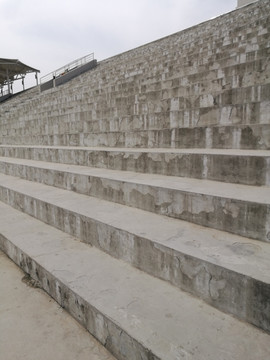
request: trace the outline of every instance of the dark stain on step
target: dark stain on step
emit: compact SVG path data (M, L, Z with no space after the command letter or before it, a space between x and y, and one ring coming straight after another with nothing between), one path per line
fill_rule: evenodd
M40 282L33 279L29 274L24 274L26 275L20 280L28 286L34 288L41 288L40 283Z

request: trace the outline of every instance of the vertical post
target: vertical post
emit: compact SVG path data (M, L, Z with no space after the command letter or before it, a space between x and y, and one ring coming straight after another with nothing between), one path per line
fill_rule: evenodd
M10 93L10 85L9 72L7 68L6 72L7 76L8 91L9 95Z
M25 90L24 77L22 77L22 80L23 90Z
M38 87L38 75L36 71L35 76L36 80L36 84Z

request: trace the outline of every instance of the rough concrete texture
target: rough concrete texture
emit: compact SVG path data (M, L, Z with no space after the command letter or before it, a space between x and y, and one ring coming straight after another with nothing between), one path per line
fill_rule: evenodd
M270 187L260 187L254 192L250 186L225 183L221 186L219 182L186 178L178 178L161 175L145 174L93 168L71 165L56 164L26 160L17 160L0 158L0 169L2 173L45 184L65 189L144 210L210 227L263 241L269 242L270 232ZM10 194L14 191L27 196L31 196L31 192L27 194L27 189L32 190L33 185L20 181L20 185L13 177L0 175L0 189L1 199L5 198L4 193L8 190ZM24 208L23 203L16 206ZM56 223L60 219L55 219Z
M270 185L270 152L259 150L209 149L152 149L91 147L63 147L0 145L0 156L5 158L15 158L84 166L118 170L131 171L150 174L158 174L219 181L233 183L237 183L249 185ZM1 159L7 163L7 159Z
M75 193L6 176L6 192L1 188L1 199L16 209L20 210L81 240L133 265L150 274L161 278L201 298L220 309L232 313L242 319L270 331L270 321L268 305L270 279L268 275L269 244L265 244L214 230L200 227L136 209ZM13 219L3 215L1 225L2 233L12 226ZM10 190L13 185L15 191ZM3 210L3 214L9 211ZM1 175L2 181L5 176Z
M12 209L6 208L7 220L11 217L23 220L18 222L18 227L6 227L1 238L1 245L10 257L36 280L41 282L45 290L49 293L96 337L108 349L120 360L134 360L145 359L158 360L162 359L171 360L179 359L194 360L203 360L252 359L264 360L270 357L269 335L224 313L220 312L165 282L154 278L106 254L79 242L67 235L21 213L17 216Z
M40 93L36 88L2 104L0 110L0 142L4 144L36 144L59 145L149 147L169 147L178 148L189 147L270 149L269 112L270 107L269 94L270 89L269 78L269 13L270 5L268 0L262 0L255 3L178 33L100 62L95 69L58 88Z
M269 359L270 307L270 186L270 67L269 62L270 4L269 0L262 0L191 28L100 62L96 68L57 88L41 92L36 87L0 105L0 247L103 344L119 360L238 360Z
M5 255L0 250L0 358L4 360L49 360L53 359L58 360L112 360L115 358L108 352L81 326L64 310L55 302L45 292L38 288L39 284L24 273Z

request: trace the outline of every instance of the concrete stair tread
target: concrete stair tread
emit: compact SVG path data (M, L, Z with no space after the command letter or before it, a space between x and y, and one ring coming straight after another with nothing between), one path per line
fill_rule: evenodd
M65 190L60 189L42 184L32 182L9 176L0 174L0 186L12 190L16 193L25 195L53 205L84 217L88 217L95 220L99 223L108 224L116 229L120 229L126 232L149 240L154 243L157 247L161 246L192 257L218 266L268 284L270 283L270 246L269 244L221 231L205 227L179 220L166 217L134 208Z
M168 148L136 148L114 147L109 148L107 147L93 147L71 146L57 146L35 145L6 145L0 144L0 148L6 148L19 149L23 148L28 149L40 149L45 150L56 149L70 151L74 150L77 151L104 151L111 152L140 153L156 153L179 154L194 154L217 155L250 156L270 157L270 150L266 150L234 149L226 149L204 148L190 148L186 149Z
M72 304L71 311L79 321L84 322L80 316L88 310L87 303L97 314L97 319L93 320L96 326L94 335L110 350L111 342L118 342L120 354L119 359L145 359L142 348L153 359L174 360L180 358L191 360L225 360L229 359L240 360L264 360L270 358L269 335L228 315L218 311L187 294L160 280L151 277L121 261L114 259L106 254L77 241L72 237L41 222L0 203L1 216L0 221L1 234L5 239L4 247L16 263L26 258L31 273L49 273L61 288L62 299L59 292L55 295L65 308ZM77 298L77 302L68 299L73 297ZM116 327L108 326L108 323L114 323ZM46 277L41 279L46 285ZM125 353L132 348L130 354Z
M256 187L256 189L252 186L248 185L225 183L218 181L170 176L155 174L146 174L134 172L99 168L94 168L83 166L39 161L31 160L0 157L0 162L24 165L49 170L74 173L91 177L97 177L101 179L119 182L123 185L125 183L134 183L140 185L145 185L153 187L170 189L179 191L229 199L233 199L242 201L253 202L259 204L270 204L270 187L266 186Z

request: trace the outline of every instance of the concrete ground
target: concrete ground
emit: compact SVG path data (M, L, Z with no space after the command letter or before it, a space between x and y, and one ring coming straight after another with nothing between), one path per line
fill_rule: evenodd
M0 360L76 360L114 360L114 358L83 328L64 310L51 298L42 290L34 287L35 285L25 275L4 253L0 251Z

